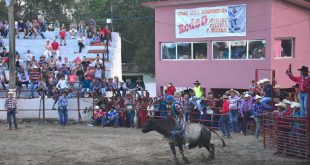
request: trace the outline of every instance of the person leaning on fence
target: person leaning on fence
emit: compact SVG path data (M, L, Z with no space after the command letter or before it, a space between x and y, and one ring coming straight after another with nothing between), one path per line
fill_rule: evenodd
M261 125L261 118L264 112L267 110L271 109L271 107L265 107L263 103L261 103L261 101L262 97L258 95L256 95L254 99L255 99L255 103L253 104L252 111L252 116L250 117L253 117L255 121L256 127L256 129L255 134L257 140L259 137Z
M229 97L225 95L223 95L222 100L223 98L222 110L220 110L221 114L222 112L221 117L218 124L220 129L223 134L223 136L225 136L229 138L230 138L230 132L228 127L229 119L229 103L230 105L228 98L229 100Z
M39 79L41 76L41 74L38 67L36 66L37 65L33 66L29 72L30 88L31 95L29 96L32 98L34 98L34 92L36 88L37 90L38 86Z
M11 91L9 92L8 93L8 97L5 101L5 106L4 104L5 109L7 112L7 121L9 125L9 130L13 129L12 128L12 119L14 124L15 129L18 129L16 118L17 108L17 102L13 96L14 94L15 93Z
M308 103L310 88L310 79L308 67L304 66L303 66L299 69L298 69L300 72L300 76L298 77L293 76L291 66L291 64L286 72L286 73L292 81L293 81L299 84L299 94L300 112L300 116L303 117L308 115L307 110L308 112Z
M68 104L67 91L65 90L63 90L61 95L58 100L58 107L59 121L62 126L65 126L67 124L68 118L68 110L67 108Z

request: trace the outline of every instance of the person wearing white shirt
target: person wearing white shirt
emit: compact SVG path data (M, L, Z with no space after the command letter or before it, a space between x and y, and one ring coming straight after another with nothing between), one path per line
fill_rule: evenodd
M61 78L56 85L57 89L61 90L68 89L68 83L66 79L65 80L65 76L62 76Z
M47 39L46 42L45 49L46 49L44 53L44 55L48 58L50 58L52 55L52 51L53 49L49 39Z
M63 66L61 65L65 63L62 61L62 60L61 56L59 56L57 61L56 62L57 67L60 68Z
M27 70L29 67L30 61L31 61L33 56L30 50L27 50L26 58L27 60Z
M102 70L99 65L98 67L97 65L97 68L95 72L95 78L97 78L101 80L102 78Z

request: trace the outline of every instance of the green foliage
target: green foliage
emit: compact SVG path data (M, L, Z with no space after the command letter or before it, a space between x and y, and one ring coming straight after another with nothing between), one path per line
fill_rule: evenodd
M143 4L141 3L152 0L81 0L76 5L75 9L80 12L76 12L74 16L79 19L87 20L92 16L96 21L99 26L104 26L107 18L113 18L113 30L119 32L122 38L122 63L131 63L136 64L142 66L144 72L149 72L154 73L154 17L154 13L153 9L147 8L141 5ZM111 10L111 5L112 7L112 13Z

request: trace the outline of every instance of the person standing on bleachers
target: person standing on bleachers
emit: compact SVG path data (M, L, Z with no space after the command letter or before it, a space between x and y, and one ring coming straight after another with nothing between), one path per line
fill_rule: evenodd
M31 91L30 97L33 98L34 98L34 90L38 88L38 83L39 79L41 76L41 74L38 67L36 66L37 65L33 66L29 72L30 88L30 93Z
M30 50L27 50L26 58L27 60L26 67L27 69L30 68L30 61L31 61L33 56Z
M60 46L62 46L62 42L64 42L64 46L66 46L66 31L65 27L62 27L62 28L59 34L60 34Z
M52 55L53 48L51 44L49 39L47 39L46 42L45 46L45 50L44 55L49 59Z
M85 36L86 25L85 24L84 20L80 20L78 27L78 31L80 35L81 36Z
M58 35L60 31L61 25L58 19L56 20L55 21L53 25L54 27L55 38L58 38Z
M85 47L84 40L84 38L81 33L80 36L77 40L78 40L79 53L81 53L83 48Z
M78 26L76 20L77 19L73 19L73 20L70 24L70 35L71 39L74 39L76 35Z

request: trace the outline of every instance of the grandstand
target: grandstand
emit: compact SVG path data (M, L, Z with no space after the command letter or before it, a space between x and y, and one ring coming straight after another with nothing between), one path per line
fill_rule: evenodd
M118 33L112 32L112 41L109 42L108 47L108 52L110 53L106 54L107 47L106 44L100 43L102 44L91 44L91 39L85 39L85 47L80 54L78 52L78 48L77 39L70 39L69 31L67 33L66 46L60 46L60 54L63 58L67 57L69 61L73 61L77 56L81 59L85 56L88 58L95 58L98 53L101 57L104 52L105 60L105 69L106 67L105 77L112 77L116 76L121 77L122 70L121 69L121 49L120 38ZM46 39L42 39L39 35L36 39L23 39L24 34L19 34L20 38L15 40L16 44L16 52L17 50L24 61L26 57L27 50L30 50L35 57L37 61L44 52L45 50L45 44L47 39L54 40L52 39L56 37L54 32L44 32ZM5 47L9 50L9 40L4 38ZM56 42L60 42L58 38Z

